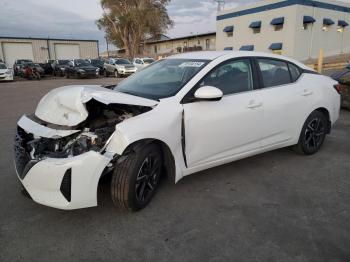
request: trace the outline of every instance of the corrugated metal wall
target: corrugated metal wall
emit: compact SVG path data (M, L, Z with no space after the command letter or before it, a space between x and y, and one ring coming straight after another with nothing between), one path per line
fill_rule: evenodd
M68 40L57 40L35 39L22 39L4 38L0 38L0 59L4 60L4 56L3 52L2 43L31 43L33 48L33 54L35 62L43 62L47 59L55 59L55 51L54 47L56 43L65 44L78 44L80 47L80 58L97 58L99 54L98 49L98 41L90 41ZM48 55L50 51L50 56Z

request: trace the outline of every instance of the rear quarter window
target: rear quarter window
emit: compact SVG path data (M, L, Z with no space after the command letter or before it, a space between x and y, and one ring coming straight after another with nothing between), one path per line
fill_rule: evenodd
M301 70L296 66L290 63L287 65L289 66L289 70L291 75L292 81L293 82L297 81L301 74Z
M261 58L263 59L258 59L258 63L261 73L263 79L263 83L265 88L288 84L291 83L291 78L287 62L271 59L265 58Z

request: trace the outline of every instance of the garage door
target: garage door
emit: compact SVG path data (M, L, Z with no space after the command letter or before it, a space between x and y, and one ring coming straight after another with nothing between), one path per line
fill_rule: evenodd
M30 43L3 43L2 45L4 57L5 61L8 66L12 67L16 59L29 59L34 60L32 44Z
M79 45L75 44L55 44L55 49L56 59L76 59L80 58L80 49Z

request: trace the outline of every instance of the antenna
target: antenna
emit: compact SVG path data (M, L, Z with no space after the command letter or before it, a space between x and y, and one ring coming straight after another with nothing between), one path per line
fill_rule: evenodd
M218 6L217 9L218 12L224 10L225 2L225 0L214 0L214 2L216 2Z

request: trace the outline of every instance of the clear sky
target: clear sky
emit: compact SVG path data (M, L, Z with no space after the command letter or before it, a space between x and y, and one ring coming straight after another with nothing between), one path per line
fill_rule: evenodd
M101 16L102 12L100 5L100 0L0 0L0 36L7 36L39 37L96 39L100 41L100 48L103 52L105 49L104 33L97 28L95 21ZM171 37L215 31L216 3L212 0L172 0L168 7L168 11L171 18L174 22L174 27L166 33ZM240 5L259 1L256 0L226 0L226 9ZM350 3L350 0L341 0L344 2Z

